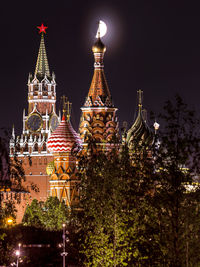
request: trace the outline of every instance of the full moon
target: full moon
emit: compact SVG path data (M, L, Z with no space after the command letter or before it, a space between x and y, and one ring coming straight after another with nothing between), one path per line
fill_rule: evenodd
M104 36L107 32L107 25L105 24L106 23L100 20L99 23L98 30L97 31L96 38L100 37L100 38Z

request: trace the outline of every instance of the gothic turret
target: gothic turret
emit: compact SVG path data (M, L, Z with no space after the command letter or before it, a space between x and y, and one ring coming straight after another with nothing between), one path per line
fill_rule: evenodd
M87 141L87 136L91 136L100 144L106 143L111 140L112 136L118 133L118 121L116 115L117 108L114 107L111 96L106 79L104 71L104 66L103 61L104 55L106 48L102 41L100 37L98 36L97 40L93 46L92 49L94 56L94 72L90 88L83 107L81 108L82 112L82 117L81 115L79 130L81 138L86 145Z
M153 142L153 134L148 125L147 124L146 112L142 107L142 93L143 93L140 89L138 92L138 109L137 116L133 124L129 130L127 131L126 142L131 152L134 152L136 148L140 148L143 145L147 146L151 146Z

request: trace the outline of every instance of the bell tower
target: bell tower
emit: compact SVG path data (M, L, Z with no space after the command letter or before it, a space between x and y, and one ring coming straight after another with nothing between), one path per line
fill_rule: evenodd
M27 182L25 183L33 183L37 185L39 189L39 193L35 194L33 191L33 197L43 201L49 195L49 179L46 173L46 165L53 160L53 155L47 150L47 140L53 130L54 131L57 127L60 120L56 113L56 87L55 74L50 72L47 56L45 45L45 36L47 27L42 24L40 27L38 27L41 38L37 60L34 75L29 74L28 81L28 112L23 111L23 126L22 135L15 137L14 127L13 130L12 137L10 141L10 154L11 158L15 154L22 160ZM32 164L30 166L28 158L31 159Z

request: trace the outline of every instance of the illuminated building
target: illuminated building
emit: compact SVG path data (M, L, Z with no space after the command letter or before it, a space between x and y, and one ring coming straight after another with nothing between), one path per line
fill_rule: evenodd
M19 196L22 201L18 223L22 217L27 204L34 198L44 202L48 196L57 196L60 200L64 200L68 207L78 204L78 193L76 187L78 181L76 175L76 156L71 154L75 145L82 146L86 148L89 136L93 137L100 148L108 149L113 136L118 136L118 120L116 114L117 109L113 104L112 99L105 76L103 60L106 49L99 35L92 49L94 56L94 73L87 97L83 105L79 128L80 137L73 129L70 121L69 102L67 102L68 107L67 114L65 109L62 120L56 115L56 88L55 75L50 73L44 39L44 34L46 29L43 25L39 27L41 35L41 39L37 61L34 75L29 75L28 84L28 112L23 111L23 130L21 136L15 137L14 127L10 143L10 151L11 161L15 154L22 161L25 172L26 180L25 186L28 186L30 193L25 192ZM130 151L134 153L134 147L136 143L146 142L150 144L153 142L153 135L147 124L142 107L142 92L139 90L139 96L138 113L135 121L130 129L124 135L124 140L128 145ZM31 183L35 184L38 188L40 192L35 192L31 190ZM9 192L7 194L11 199L14 193ZM8 199L5 194L4 200ZM32 164L28 164L31 160Z
M59 118L56 113L56 85L54 73L50 73L44 39L44 35L46 32L46 27L42 24L40 28L41 38L40 45L34 75L29 74L28 83L28 112L23 111L23 130L21 136L15 137L15 132L13 127L12 137L10 141L10 155L12 160L13 155L16 154L18 158L22 161L25 172L26 180L26 185L31 193L31 197L44 201L49 196L49 177L46 173L46 167L49 162L53 160L53 156L47 149L47 140L51 133L51 132L55 130L59 123ZM39 188L39 192L30 191L31 183L35 184Z

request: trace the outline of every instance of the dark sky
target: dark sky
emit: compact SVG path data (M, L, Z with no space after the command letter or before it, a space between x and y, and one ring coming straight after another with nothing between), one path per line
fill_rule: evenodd
M144 92L144 105L148 111L153 110L158 113L166 99L172 98L175 93L179 93L190 106L197 108L199 113L200 83L200 10L197 1L143 1L139 0L89 1L85 0L79 1L58 1L51 1L5 1L1 4L0 23L1 27L0 58L0 75L1 79L0 86L1 93L0 102L0 127L10 127L14 124L19 134L22 128L22 117L23 109L27 107L27 81L29 72L34 72L40 40L40 36L36 27L43 23L48 26L47 33L45 40L50 69L55 72L57 85L57 107L59 108L60 96L66 94L73 103L72 121L77 130L80 114L80 108L83 104L89 88L93 73L93 55L91 50L99 18L107 23L108 29L107 35L102 39L107 47L104 62L106 75L115 106L119 109L118 116L121 123L125 120L131 123L134 117L136 105L137 89L141 88Z

